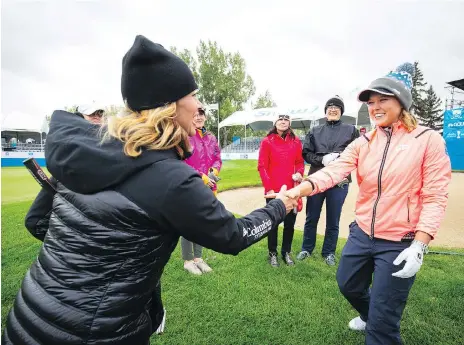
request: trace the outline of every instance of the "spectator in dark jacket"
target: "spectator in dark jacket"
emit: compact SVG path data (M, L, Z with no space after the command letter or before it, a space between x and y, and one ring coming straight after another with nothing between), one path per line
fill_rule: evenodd
M160 291L160 276L181 236L219 252L235 255L264 237L297 204L280 193L278 199L240 219L235 218L204 185L198 173L182 161L189 153L188 135L195 134L193 119L201 105L195 97L197 87L191 71L180 58L142 36L137 36L133 45L123 58L121 91L127 108L121 115L109 118L103 128L65 111L55 111L52 116L45 151L48 171L58 180L47 231L38 257L27 272L13 306L8 315L1 344L31 344L63 345L78 344L147 345L150 337L161 325L165 316ZM103 130L104 140L97 134Z
M291 128L291 120L290 116L286 114L282 114L275 119L273 127L268 134L262 141L259 152L258 168L264 188L266 194L274 193L275 190L279 190L284 185L288 186L300 181L304 173L304 161L302 157L302 145L300 139L296 136ZM284 221L283 240L281 251L282 257L284 261L287 265L295 265L290 254L294 231L294 227L297 215L296 212L291 212L286 216ZM269 232L268 239L269 262L274 268L279 266L277 255L278 224Z
M355 139L360 136L357 129L352 125L342 123L340 119L344 112L344 105L343 100L338 96L330 98L326 103L325 110L327 120L325 124L312 128L306 136L303 148L303 156L306 162L310 164L310 175L326 166L332 161L338 158L341 152ZM306 211L307 215L304 230L304 238L301 252L298 254L297 259L302 260L312 255L316 242L317 227L324 200L326 201L326 228L324 241L322 251L322 255L329 266L333 266L336 264L335 255L339 232L339 224L342 207L348 192L348 187L352 177L348 175L348 178L338 185L324 192L313 196L307 197Z

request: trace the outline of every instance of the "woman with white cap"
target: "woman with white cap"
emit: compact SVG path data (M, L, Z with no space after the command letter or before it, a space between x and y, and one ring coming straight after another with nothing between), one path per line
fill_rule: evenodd
M360 315L349 322L349 327L353 330L366 331L366 345L401 345L400 322L411 287L420 268L429 243L435 236L445 213L451 172L450 160L442 137L438 132L420 125L409 111L412 104L412 77L414 73L414 66L408 62L386 75L375 80L359 94L358 100L367 104L370 117L376 125L375 129L355 140L347 147L337 160L309 177L297 187L286 192L286 196L295 197L313 195L323 192L340 182L352 171L356 169L359 192L356 204L356 219L350 226L350 233L342 254L337 273L337 281L341 292Z
M302 156L302 145L300 140L295 134L291 128L291 117L287 114L280 114L274 119L273 127L261 143L259 151L258 168L264 188L266 194L279 190L284 185L288 187L293 187L294 183L301 181L304 173L304 162ZM294 262L290 254L294 231L294 227L297 214L291 211L285 218L284 222L283 239L281 251L282 258L287 265L292 266ZM268 259L271 266L275 267L279 266L277 255L278 223L270 232L268 236Z
M99 106L95 103L90 103L92 104L82 104L76 107L76 114L78 114L91 123L100 125L102 122L102 118L104 114L104 107Z

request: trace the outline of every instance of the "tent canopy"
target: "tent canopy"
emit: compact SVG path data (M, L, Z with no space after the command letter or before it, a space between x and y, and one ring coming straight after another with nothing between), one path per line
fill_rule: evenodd
M309 128L310 123L314 120L314 112L318 109L317 105L312 107L302 108L264 108L245 111L237 111L221 122L220 122L219 127L236 126L236 125L249 126L254 130L267 130L271 128L274 120L278 114L289 114L292 118L292 128Z
M297 129L309 129L313 123L317 125L325 119L324 106L311 106L313 107L291 108L266 108L243 111L237 111L221 122L220 121L219 127L235 126L239 125L244 126L248 126L255 130L269 130L272 126L274 120L279 113L289 114L292 118L292 128ZM360 102L353 102L349 104L345 104L345 112L342 118L343 122L355 125L357 122L358 116L361 106Z
M13 112L5 116L2 116L2 124L1 131L24 132L48 133L48 122L45 116L32 115L18 112Z

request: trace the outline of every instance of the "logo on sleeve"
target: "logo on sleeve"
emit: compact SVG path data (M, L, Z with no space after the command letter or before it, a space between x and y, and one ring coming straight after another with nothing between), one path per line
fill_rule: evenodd
M270 219L266 219L268 220L263 220L263 222L259 225L257 225L252 228L243 228L243 237L254 237L254 239L260 238L261 237L265 234L271 230L272 222Z

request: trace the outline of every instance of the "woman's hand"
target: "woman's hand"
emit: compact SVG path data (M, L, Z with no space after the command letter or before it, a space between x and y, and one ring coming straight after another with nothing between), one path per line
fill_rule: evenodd
M202 174L202 179L205 184L206 186L207 184L210 188L214 188L216 185L216 183L211 179L210 179L208 175L204 174Z
M313 188L311 183L307 181L303 181L300 185L284 192L287 197L297 200L299 198L304 196L308 196L313 192ZM270 194L266 194L265 198L276 198L278 194L274 193Z
M282 191L278 193L272 192L271 194L271 191L266 194L265 197L266 198L268 199L273 198L277 198L279 194L284 193L283 194L285 197L297 200L300 196L300 191L298 187L296 187L289 190L286 190L283 192Z
M283 185L279 193L275 194L275 198L283 201L284 204L286 209L286 214L287 214L292 211L296 206L297 208L297 198L292 198L286 195L288 193L286 185Z

